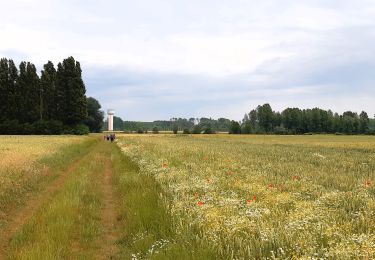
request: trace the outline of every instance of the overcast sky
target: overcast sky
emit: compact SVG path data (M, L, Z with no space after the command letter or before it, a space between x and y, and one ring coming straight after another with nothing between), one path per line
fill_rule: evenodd
M81 63L88 96L92 96L99 100L104 109L112 108L125 120L146 120L169 119L173 117L224 117L239 120L248 112L259 104L269 103L277 112L287 107L313 108L317 106L339 112L366 110L372 118L375 113L375 0L367 0L175 0L94 0L77 1L69 0L0 0L0 56L14 59L18 63L23 60L31 61L40 69L49 59L56 64L64 58L72 56Z

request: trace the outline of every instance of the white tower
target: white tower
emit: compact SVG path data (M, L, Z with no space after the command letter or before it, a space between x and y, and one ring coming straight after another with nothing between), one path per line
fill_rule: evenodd
M112 109L108 109L107 111L108 117L108 131L113 131L113 120L114 112L116 112Z

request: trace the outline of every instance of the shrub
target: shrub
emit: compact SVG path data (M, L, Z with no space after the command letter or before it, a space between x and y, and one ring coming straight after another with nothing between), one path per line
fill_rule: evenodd
M173 129L173 133L176 134L178 133L178 126L176 125L174 125L172 131Z
M192 132L194 134L201 134L202 131L200 126L199 125L195 125Z
M153 134L158 134L159 132L158 128L156 127L155 126L152 130Z
M49 127L48 122L43 120L38 120L40 121L37 121L32 124L34 128L34 132L32 133L39 135L46 135L50 134L50 130Z
M215 132L210 128L212 127L206 127L204 131L202 132L205 134L212 134Z
M186 128L183 130L183 134L190 134L190 130Z

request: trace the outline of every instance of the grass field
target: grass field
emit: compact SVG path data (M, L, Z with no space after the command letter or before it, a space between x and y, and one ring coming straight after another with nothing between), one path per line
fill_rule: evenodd
M219 135L134 135L121 135L117 143L104 142L100 136L78 137L1 137L0 154L1 160L0 175L0 259L354 259L375 259L375 138L363 136L243 136Z

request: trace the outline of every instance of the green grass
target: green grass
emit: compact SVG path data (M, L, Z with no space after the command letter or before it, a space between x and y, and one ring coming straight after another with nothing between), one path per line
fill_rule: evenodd
M5 216L9 214L9 212L14 212L15 209L20 208L24 205L26 198L35 195L51 183L72 163L82 156L88 153L92 147L98 140L94 138L89 138L83 142L67 145L65 146L52 155L47 155L33 163L31 167L32 171L44 172L47 174L34 174L33 177L27 177L27 181L20 182L6 190L2 190L0 194L0 212ZM26 170L21 170L15 169L15 171L21 171L15 174L19 178L32 174ZM5 225L9 218L0 218L0 228Z
M113 147L112 156L114 164L115 177L114 182L116 189L117 195L120 199L120 214L125 231L119 243L121 259L218 259L218 254L204 244L200 239L199 231L193 225L187 229L181 230L177 233L176 225L178 221L173 218L169 211L168 199L163 192L160 186L151 175L140 174L138 165L122 154L118 147Z
M29 222L24 225L20 231L12 241L9 257L11 259L92 259L96 256L96 251L99 245L98 237L101 231L100 221L101 207L101 194L100 185L104 168L104 158L101 151L107 147L98 144L79 165L73 172L60 191L52 197L46 204L42 206Z

